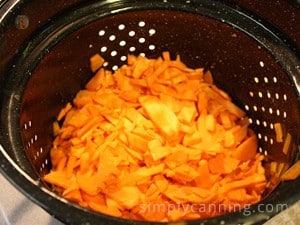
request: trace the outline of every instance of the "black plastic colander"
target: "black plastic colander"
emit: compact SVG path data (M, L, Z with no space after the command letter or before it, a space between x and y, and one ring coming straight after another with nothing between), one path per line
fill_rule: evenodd
M177 53L190 68L203 67L211 70L216 84L230 95L236 104L245 110L250 118L251 125L259 139L259 151L267 157L264 163L268 177L269 185L262 201L247 210L205 220L186 222L191 224L260 224L300 199L300 179L279 183L281 173L298 160L300 116L300 75L298 50L276 29L257 15L234 5L222 1L194 0L181 1L177 0L148 0L64 1L15 1L0 1L0 51L1 55L0 70L1 103L0 164L1 172L21 191L29 198L66 224L147 224L143 222L125 220L96 213L65 200L54 194L40 179L51 167L49 153L53 139L52 124L61 108L80 90L91 77L88 58L97 52L107 60L106 67L115 70L126 61L128 54L143 54L150 58L160 56L163 51L169 51L174 58ZM274 123L281 123L285 138L289 133L292 138L286 155L282 152L284 143L276 142ZM46 13L42 10L46 7L52 7ZM268 210L261 207L268 206Z

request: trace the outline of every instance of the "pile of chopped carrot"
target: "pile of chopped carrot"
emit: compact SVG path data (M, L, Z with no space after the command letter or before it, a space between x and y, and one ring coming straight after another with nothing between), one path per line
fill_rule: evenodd
M44 176L44 180L52 185L64 198L96 211L113 216L131 219L153 221L177 221L211 217L236 210L236 205L243 207L260 201L267 182L262 164L263 156L257 153L257 138L253 131L248 128L249 122L245 112L235 105L226 93L214 85L211 73L201 68L195 69L188 68L179 58L171 59L169 52L163 52L162 57L151 59L141 56L128 55L128 62L113 73L101 67L104 60L98 55L91 57L91 69L96 73L82 90L77 93L76 97L61 110L54 125L55 138L51 152L52 170ZM223 205L222 210L216 210L218 205ZM213 210L210 206L215 206Z

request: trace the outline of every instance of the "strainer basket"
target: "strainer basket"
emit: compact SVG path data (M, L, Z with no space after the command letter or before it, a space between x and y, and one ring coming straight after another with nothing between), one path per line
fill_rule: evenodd
M259 151L266 156L264 163L268 177L269 185L262 202L252 206L248 211L237 212L209 219L187 222L187 224L259 224L285 209L300 199L300 179L287 182L280 182L280 175L299 158L300 99L299 101L300 85L299 55L285 37L269 23L263 22L259 16L222 2L203 0L172 1L158 0L152 1L143 0L109 1L70 1L63 6L54 6L47 15L51 19L46 19L46 14L37 16L38 8L42 3L35 1L29 5L36 9L31 12L25 1L9 1L2 3L0 35L2 42L0 50L4 60L0 63L1 107L0 160L1 172L24 194L51 214L67 224L146 224L146 222L124 220L96 213L60 198L40 178L51 169L49 154L52 139L52 124L61 108L77 93L92 76L88 66L88 58L97 52L106 59L106 68L114 70L126 62L128 54L143 54L151 58L157 58L164 51L169 51L174 58L178 53L185 64L191 68L202 67L211 70L216 84L230 95L236 104L246 111L250 119L252 129L256 132L259 142ZM280 143L276 142L274 123L281 123L285 138L288 134L292 137L287 153L283 153L284 142ZM14 38L15 42L11 43L8 38Z

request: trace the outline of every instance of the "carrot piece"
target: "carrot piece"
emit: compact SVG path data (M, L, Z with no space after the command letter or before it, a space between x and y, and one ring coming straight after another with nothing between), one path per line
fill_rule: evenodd
M70 125L79 129L85 125L88 121L90 118L88 114L78 111L76 111L68 121L68 122L65 123L69 125Z
M233 121L231 119L228 111L225 111L220 113L220 118L223 125L225 129L227 129L232 128L233 124Z
M178 180L178 181L183 183L186 182L190 182L194 180L198 175L198 171L194 168L191 166L184 164L182 164L173 169L174 173L175 171L175 177L174 175L173 179Z
M87 171L86 173L77 173L76 178L79 188L86 193L90 195L96 195L99 193L101 186L98 186L95 175L93 175L91 171ZM104 185L101 187L104 188Z
M63 188L66 189L70 186L71 182L70 178L69 180L66 173L62 170L63 171L50 171L52 172L47 174L42 178L47 182Z
M85 86L86 89L90 91L96 91L100 89L104 83L105 79L105 70L102 68L100 68L100 69Z
M201 92L201 90L197 97L197 108L200 114L204 109L207 109L209 99L206 93L205 92Z
M276 136L276 141L279 142L283 142L283 134L282 127L280 123L275 123L274 126L274 128Z
M50 154L50 156L53 168L54 168L58 171L64 169L67 161L67 155L64 151L63 149L59 148L52 148Z
M162 173L164 169L164 165L163 164L159 164L151 167L142 167L132 172L125 177L121 179L120 184L122 186L132 186L137 183L144 179L148 179L152 177L151 176Z
M175 208L175 206L173 210L172 208L172 210L168 212L168 215L171 221L176 221L184 217L186 213L182 208L178 207Z
M160 192L163 193L167 188L169 184L168 180L163 176L161 175L157 175L153 177L153 179L155 183L155 184Z
M128 102L131 102L135 103L139 101L138 100L140 96L141 95L139 91L135 90L127 90L125 91L124 91L120 93L120 97Z
M205 203L211 200L215 197L216 193L213 192L209 190L200 188L199 187L183 186L183 187L179 185L169 185L167 189L164 193L167 197L171 199L176 203L183 203L187 202L200 203Z
M202 188L207 189L211 188L213 185L213 181L211 177L212 174L210 173L209 166L206 160L201 160L199 163L198 171L198 175L195 180L196 185Z
M214 83L213 78L213 77L210 71L209 70L205 72L203 76L204 81L209 84L213 84Z
M145 194L146 197L148 201L151 201L158 198L160 195L161 194L157 186L153 183L151 184L150 184Z
M111 193L108 194L110 197L120 204L126 208L131 208L136 205L140 203L143 195L140 191L136 186L124 186L126 187L121 187L118 191Z
M292 139L292 137L290 133L286 133L288 134L286 135L283 147L283 150L282 150L285 155L287 155L287 154L289 150Z
M178 120L184 123L190 124L194 121L198 115L195 104L194 102L184 102L186 103L182 104L182 107L180 111L177 115Z
M140 101L141 105L148 115L152 121L166 136L171 138L172 137L177 136L179 131L179 122L177 117L173 111L157 98L148 96L144 96L139 98L139 103Z
M161 65L154 70L152 75L151 76L151 77L156 78L165 72L169 66L169 65L166 61L162 63L161 64ZM151 81L150 85L152 83Z
M243 126L238 125L232 128L231 131L234 136L235 144L239 145L246 137L247 139L248 125L248 124L244 125L241 125Z
M177 99L172 96L168 95L169 94L160 93L159 96L160 100L170 108L171 108L171 109L177 116L177 113L179 113L181 109L181 101Z
M265 178L264 175L256 174L255 175L251 175L246 177L245 179L236 181L232 181L223 185L220 189L220 193L228 193L228 192L239 188L243 188L248 186L251 185L256 184L260 184L265 182Z
M168 51L164 51L162 54L164 60L167 61L171 61L170 53Z
M68 177L71 177L73 173L73 169L78 166L78 158L72 155L70 155L70 157L68 159L66 166L66 173Z
M109 207L105 205L100 204L92 202L89 202L88 204L90 208L101 213L102 213L113 216L118 217L120 217L122 214L118 208L114 206L110 205L110 207Z
M132 66L135 62L136 64L137 58L135 55L128 55L127 60L127 64L130 66Z
M244 188L240 188L242 189L237 189L229 191L228 194L228 199L231 201L239 202L243 202L245 198L246 199L247 198L246 191Z
M300 161L298 161L293 165L281 176L281 180L285 181L289 180L293 180L300 176Z
M243 118L245 116L245 112L236 105L231 101L227 100L225 100L223 104L229 112L238 117L239 118Z
M98 54L96 54L91 57L90 58L90 67L92 72L94 72L98 70L103 64L105 60Z
M183 152L177 151L175 152L174 152L170 154L165 158L164 162L168 167L172 169L185 163L187 163L188 159L188 155L181 153Z
M65 118L65 116L72 108L72 106L69 101L64 108L60 111L57 117L57 121L60 121L64 116Z
M243 162L249 160L255 156L257 152L256 153L257 139L255 135L252 135L239 145L236 150L232 153L232 156L237 159L238 159Z
M83 152L81 155L80 159L79 160L80 165L80 169L83 173L87 172L88 169L90 165L89 163L90 157L90 153L86 152Z
M144 72L146 71L152 62L146 58L141 56L139 56L134 65L134 67L132 73L132 77L136 79L138 79L142 77Z
M216 120L214 116L210 114L208 114L205 121L205 126L207 130L212 132L215 131L216 127Z
M159 160L169 155L172 151L173 150L169 147L165 146L161 146L161 143L159 141L151 141L148 146L149 146L149 150L154 161ZM157 143L158 142L158 145Z
M219 155L215 155L217 156L213 158L208 161L208 163L209 169L212 174L221 174L225 173L224 156L223 154L217 154Z
M56 120L54 123L53 121L53 135L56 136L59 134L60 128L59 124Z
M140 136L132 133L126 133L127 138L129 146L130 147L135 150L137 151L146 152L148 149L148 141Z
M226 156L224 158L224 169L225 173L229 174L233 172L233 171L237 169L240 162L241 161L232 157Z
M117 85L117 88L121 90L122 91L135 90L133 84L131 83L131 79L122 72L122 70L117 70L115 73L115 81Z
M100 193L101 194L93 195L88 194L85 192L81 192L82 199L88 203L94 203L98 205L104 205L102 206L106 205L106 200L104 195Z
M63 195L65 198L70 200L71 201L79 202L79 203L83 202L81 193L78 189L74 189L76 190L73 190Z
M80 90L77 94L73 101L74 105L79 108L83 107L85 105L93 102L93 98L91 97L93 97L95 93L92 91L84 90Z
M93 117L92 119L87 122L84 126L79 129L76 133L78 137L81 137L88 132L89 132L93 129L98 126L100 121L102 121L101 117L100 119L96 117Z

